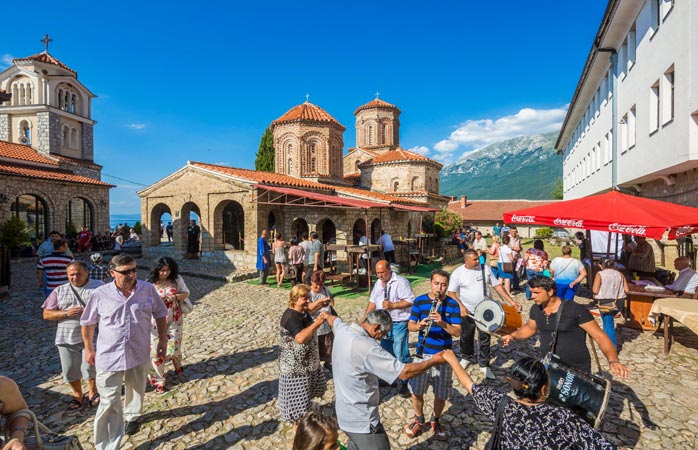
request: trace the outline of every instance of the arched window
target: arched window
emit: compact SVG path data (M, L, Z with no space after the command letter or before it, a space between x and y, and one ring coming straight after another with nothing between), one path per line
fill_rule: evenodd
M25 229L29 235L30 239L34 241L42 236L47 239L48 221L48 211L45 202L40 197L33 195L21 195L15 199L11 206L11 212L13 216L17 217L25 223Z
M234 201L230 201L223 210L223 226L222 230L223 234L223 240L226 250L231 248L237 250L244 250L244 211L242 206L238 203Z
M393 190L394 192L398 192L399 188L399 182L397 181L396 180L393 184Z
M411 186L410 190L413 191L415 191L419 190L419 177L413 177L411 181Z
M29 122L25 120L22 120L19 125L19 143L30 145L31 143L31 131Z
M68 148L69 146L69 131L68 126L64 125L62 128L62 147L64 148Z
M78 232L83 225L89 230L94 230L92 219L93 216L90 204L82 198L77 197L70 200L66 206L66 232Z
M367 128L367 141L369 146L373 145L373 126L371 125L370 124Z
M310 169L311 173L317 172L316 171L316 159L315 157L311 157L310 162Z
M292 158L288 158L288 174L291 175L292 175L293 171L293 160Z
M380 144L384 145L387 141L387 125L385 124L381 124L381 135Z
M357 159L355 162L355 169L357 172L361 170L360 169L359 167L361 163L361 161Z
M77 130L74 128L72 128L71 131L70 143L72 148L78 148L78 139Z
M73 94L71 96L70 108L70 112L72 113L76 113L76 96L77 95Z

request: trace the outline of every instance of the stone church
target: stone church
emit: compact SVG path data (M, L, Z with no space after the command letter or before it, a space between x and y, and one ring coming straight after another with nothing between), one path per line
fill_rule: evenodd
M114 186L101 181L101 166L94 162L93 128L96 122L92 120L91 101L96 96L78 80L78 73L48 53L48 45L51 40L47 35L43 41L46 47L43 52L14 60L10 67L0 72L0 175L0 223L15 215L25 222L31 239L35 240L53 230L64 232L85 226L94 231L107 231L109 227L109 189Z
M292 108L271 123L275 153L275 173L257 171L190 161L184 167L139 192L144 223L144 253L151 256L171 255L181 257L186 251L186 230L192 211L201 218L201 256L203 260L234 264L238 268L252 269L256 261L256 241L263 229L283 233L285 241L304 232L317 231L322 242L343 245L357 244L360 236L365 233L373 243L378 239L380 230L385 229L394 236L412 236L419 232L424 215L430 215L447 204L449 199L438 194L441 164L424 156L402 149L399 144L400 110L395 106L377 98L356 109L356 145L344 156L343 125L322 108L307 101ZM173 216L175 241L173 246L160 245L160 218L165 212Z

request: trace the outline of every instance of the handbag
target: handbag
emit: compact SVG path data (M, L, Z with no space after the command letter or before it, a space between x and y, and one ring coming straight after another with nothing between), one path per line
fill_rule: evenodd
M483 449L488 450L499 450L504 448L503 445L500 432L502 427L503 417L503 412L508 401L508 396L504 395L499 402L498 405L495 416L495 424L490 438Z
M25 450L84 450L77 436L73 435L61 435L51 430L40 422L32 411L27 409L21 409L8 417L6 424L18 417L25 417L33 423L34 436L25 436L24 443ZM6 426L5 435L6 441L9 440L9 427ZM42 438L40 431L49 436Z
M502 262L502 268L503 272L508 273L513 273L513 263L511 262Z
M182 314L188 314L192 312L194 308L189 298L187 298L183 300L180 300L180 307Z

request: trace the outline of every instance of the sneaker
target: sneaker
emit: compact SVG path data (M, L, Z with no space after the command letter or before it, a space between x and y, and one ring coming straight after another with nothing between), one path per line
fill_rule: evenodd
M447 440L448 438L447 434L443 428L442 427L439 421L433 418L432 419L430 423L434 436L435 439L440 440Z
M400 383L401 385L397 394L404 398L410 398L411 396L407 383Z
M128 435L133 435L137 433L139 429L139 423L136 421L126 421L125 424L125 434Z
M427 425L424 423L419 421L415 418L412 423L407 425L404 430L405 435L411 438L416 437L423 433Z
M465 358L462 358L459 362L459 363L463 369L467 369L469 366L473 364L473 362Z
M481 367L480 370L485 376L486 378L491 379L495 379L495 377L494 375L489 367Z

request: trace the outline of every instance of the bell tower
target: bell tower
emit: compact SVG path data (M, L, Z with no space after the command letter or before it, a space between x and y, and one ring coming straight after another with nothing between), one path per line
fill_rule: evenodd
M357 108L354 113L356 120L355 124L356 128L356 148L360 148L378 152L393 150L399 147L399 126L400 128L399 116L401 112L397 107L378 98L378 92L375 99Z

